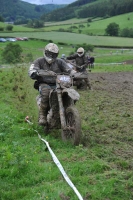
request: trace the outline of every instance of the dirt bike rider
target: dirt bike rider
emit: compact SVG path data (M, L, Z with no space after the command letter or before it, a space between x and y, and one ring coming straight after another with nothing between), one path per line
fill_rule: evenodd
M70 69L65 61L59 58L57 58L59 53L59 49L57 45L53 43L50 43L46 45L44 51L44 57L39 58L34 61L31 65L28 72L28 73L32 80L33 79L37 80L38 85L39 87L40 97L41 101L39 107L39 117L38 122L39 120L39 125L46 125L47 121L47 115L49 108L49 94L51 89L55 88L56 82L56 73L66 72L67 73L72 75L76 73L76 71ZM47 71L49 75L55 75L55 77L47 77L49 76L43 77L39 76L39 70L42 70Z
M88 73L86 69L88 65L88 59L86 55L85 57L85 52L83 48L81 47L79 48L78 48L76 53L67 57L66 59L69 60L75 60L76 64L76 70L77 72L81 72L87 75L88 75ZM88 77L85 81L89 89L91 89L90 83ZM78 84L77 87L78 88L82 87L83 85L84 80L81 80L83 81L78 83L80 84L76 83Z

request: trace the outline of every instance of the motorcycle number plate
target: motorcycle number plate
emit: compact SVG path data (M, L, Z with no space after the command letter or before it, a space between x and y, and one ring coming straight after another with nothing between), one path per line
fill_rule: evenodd
M58 80L62 82L71 82L71 78L68 76L61 76L57 78L59 79Z

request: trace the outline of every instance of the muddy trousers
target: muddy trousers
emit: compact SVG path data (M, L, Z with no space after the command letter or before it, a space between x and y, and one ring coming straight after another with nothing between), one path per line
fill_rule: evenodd
M41 125L45 125L47 121L47 115L49 108L49 94L51 89L48 85L44 84L40 84L39 89L40 94L37 98L37 104L39 108L39 124Z
M91 85L89 79L90 78L88 78L84 80L89 90L90 88L91 90Z

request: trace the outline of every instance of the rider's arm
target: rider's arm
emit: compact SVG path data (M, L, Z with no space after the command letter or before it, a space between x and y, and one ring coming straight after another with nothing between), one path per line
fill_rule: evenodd
M83 61L84 59L84 63L81 67L83 70L83 68L86 69L88 65L88 60L86 56L84 56Z
M29 69L28 74L32 79L37 79L38 75L37 74L38 70L40 70L40 64L39 59L38 59L34 61L31 65Z
M71 70L72 70L68 65L63 59L57 58L58 66L60 68L61 72L65 72L69 74L70 74Z
M69 56L65 59L70 60L74 60L77 56L77 54L74 54Z
M46 64L44 60L44 58L39 58L33 62L30 67L28 73L31 78L34 79L43 81L45 76L54 76L56 75L55 72L49 70L48 71L46 66L46 70L44 67Z

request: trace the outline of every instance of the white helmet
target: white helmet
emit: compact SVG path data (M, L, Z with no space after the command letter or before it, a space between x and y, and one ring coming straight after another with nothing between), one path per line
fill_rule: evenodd
M77 53L79 57L82 57L84 54L84 49L81 47L77 49Z
M57 45L53 43L50 43L46 45L44 51L44 56L47 62L50 64L55 61L58 55L59 51L59 49Z

